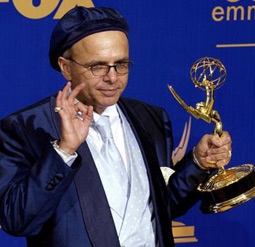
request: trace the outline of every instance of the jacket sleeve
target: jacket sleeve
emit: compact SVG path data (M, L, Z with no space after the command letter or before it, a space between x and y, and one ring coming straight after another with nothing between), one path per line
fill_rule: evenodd
M197 190L198 185L203 182L207 179L209 175L206 171L202 170L194 163L192 151L189 151L174 167L172 161L169 162L171 168L175 171L170 177L167 186L168 195L170 199L170 206L173 218L175 218L184 214L193 206L197 203L200 198L200 196ZM170 149L172 154L173 148L173 144L170 140L173 142L173 135L170 121L167 114L163 109L163 116L165 128L166 148L166 154ZM171 157L168 158L171 159Z
M27 124L30 119L25 119L20 116L18 117L10 117L1 121L0 130L0 218L2 229L10 234L18 236L31 235L37 234L40 230L44 222L49 219L71 182L78 169L79 163L78 158L72 168L66 165L51 145L50 140L51 136L42 129L31 124L25 125L25 120Z
M173 218L179 217L184 214L201 199L200 195L197 189L198 185L210 177L207 173L196 166L194 162L193 163L192 151L189 151L180 162L176 164L175 169L175 173L173 173L169 179L167 187L168 189L169 196L171 199L170 203L171 203L172 212Z

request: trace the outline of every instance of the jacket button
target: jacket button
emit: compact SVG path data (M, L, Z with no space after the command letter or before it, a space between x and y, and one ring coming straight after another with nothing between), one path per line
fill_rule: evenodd
M54 189L56 184L52 181L46 186L46 189L50 191Z
M63 180L64 176L61 174L56 174L53 178L48 184L46 187L46 189L50 191L51 190L53 190L60 181Z
M55 178L57 181L62 181L64 177L63 174L57 174L56 173Z

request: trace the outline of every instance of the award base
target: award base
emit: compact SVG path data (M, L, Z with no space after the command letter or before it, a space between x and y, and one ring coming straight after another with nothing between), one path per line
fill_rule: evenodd
M255 197L255 177L254 166L251 164L244 164L239 166L230 168L226 170L222 169L218 173L214 175L207 181L203 183L198 186L198 190L201 194L202 200L200 207L201 211L206 214L222 212L242 204Z

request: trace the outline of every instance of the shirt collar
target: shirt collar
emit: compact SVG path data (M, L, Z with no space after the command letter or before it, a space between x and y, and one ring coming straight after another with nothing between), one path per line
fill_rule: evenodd
M114 119L119 118L119 114L117 108L117 104L114 104L114 105L106 107L106 109L100 114L99 114L95 112L93 112L93 119L96 123L97 122L101 115L109 116L110 120L111 123Z

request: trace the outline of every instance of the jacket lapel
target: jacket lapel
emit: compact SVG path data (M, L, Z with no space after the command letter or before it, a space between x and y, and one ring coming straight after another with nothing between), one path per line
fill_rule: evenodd
M88 234L93 246L118 247L120 246L116 230L114 224L113 220L107 200L99 175L88 147L87 143L83 143L76 152L80 155L82 162L81 167L75 177L75 182L83 216L85 226L87 230Z

